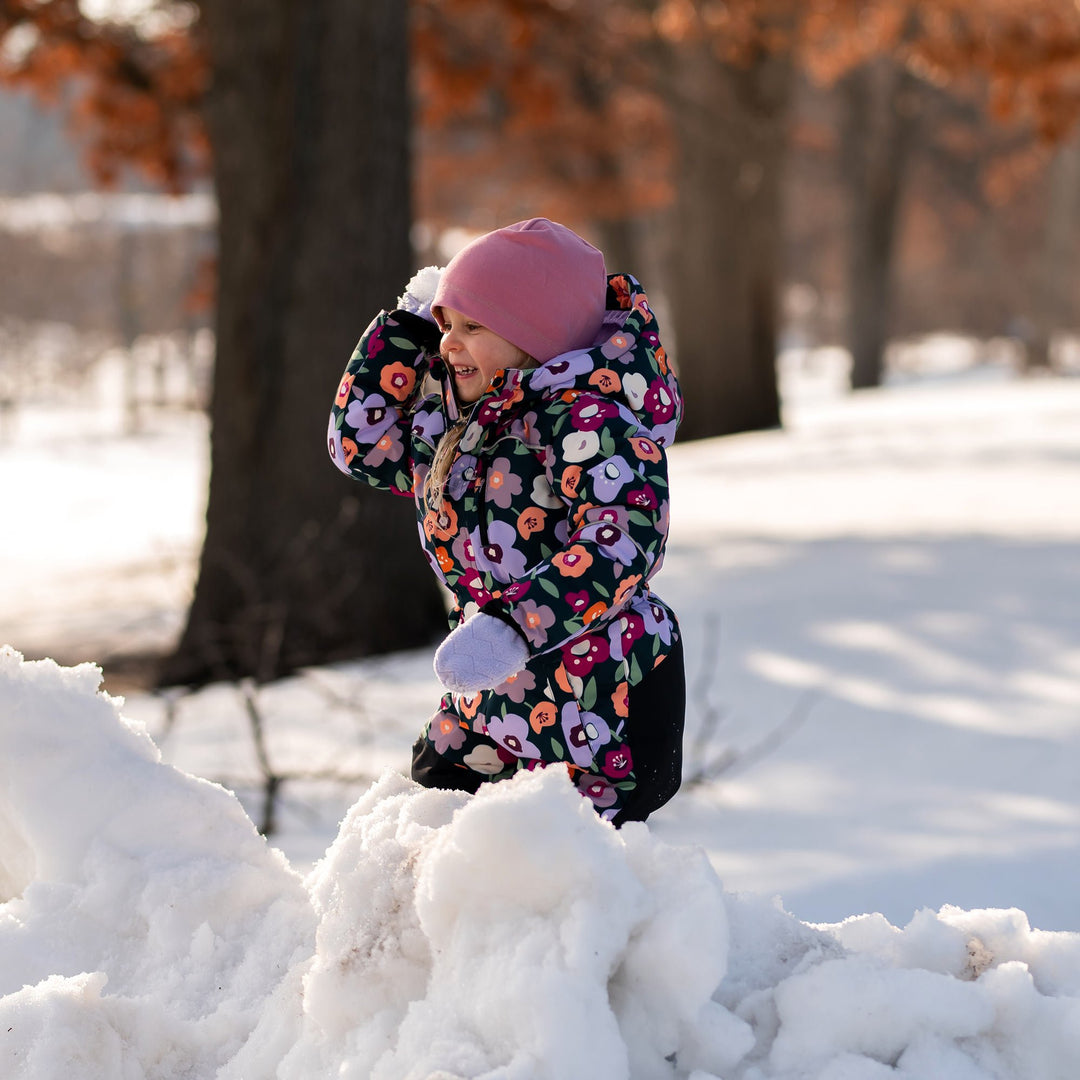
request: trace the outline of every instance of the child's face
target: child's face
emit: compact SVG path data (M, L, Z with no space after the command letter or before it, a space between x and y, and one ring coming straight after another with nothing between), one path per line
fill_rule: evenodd
M481 324L469 319L461 312L444 306L438 310L443 334L439 351L453 373L458 399L464 403L473 403L481 397L497 371L512 367L526 366L530 360L523 351Z

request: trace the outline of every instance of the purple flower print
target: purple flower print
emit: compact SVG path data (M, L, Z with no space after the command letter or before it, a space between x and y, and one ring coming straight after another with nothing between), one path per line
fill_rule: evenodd
M587 395L577 400L571 408L571 421L574 428L581 431L592 431L602 428L608 419L618 415L618 407L612 402Z
M597 544L602 554L609 559L627 565L633 561L638 552L638 548L630 538L621 530L608 522L587 525L578 534L578 539L585 541L591 541Z
M446 429L446 423L440 410L434 408L430 413L421 410L413 414L413 438L422 438L423 442L429 443L433 446L438 442Z
M502 456L497 458L491 463L486 476L486 499L502 509L508 509L512 504L515 496L520 495L522 491L522 479L515 472L509 458Z
M498 694L507 698L516 704L520 704L524 701L526 694L534 689L536 684L535 675L526 668L514 675L494 689Z
M529 382L533 390L572 386L577 376L585 374L593 369L593 361L587 351L583 350L564 354L549 361L532 373Z
M463 529L456 536L451 545L451 553L458 566L474 566L477 561L473 538L470 534Z
M618 797L617 791L605 777L590 774L586 774L577 778L576 783L582 794L590 799L597 808L606 808L612 806L616 801Z
M675 399L671 390L662 378L657 377L652 381L646 394L644 403L646 409L651 415L653 424L657 425L665 423L674 417L676 408Z
M658 445L663 447L670 446L674 440L678 424L678 419L674 417L666 423L657 426L652 429L651 434L653 439Z
M635 478L635 474L623 456L616 455L602 462L587 471L593 479L593 495L599 502L610 503L616 499L625 485Z
M564 742L574 764L582 768L591 767L593 753L585 727L584 719L576 702L572 700L562 706L560 721Z
M548 605L538 604L530 600L525 600L517 605L515 612L515 619L528 640L535 646L542 646L547 640L547 630L554 625L555 619L554 611Z
M465 743L466 733L460 724L457 717L450 713L441 712L431 719L429 727L430 738L433 742L438 753L444 754L451 749L457 750Z
M508 714L501 718L489 718L487 724L487 733L494 740L517 757L532 758L540 758L540 749L529 740L531 730L527 720L514 714Z
M453 464L447 482L447 490L452 500L460 500L474 479L476 474L477 459L475 455L463 454Z
M671 619L666 610L658 604L644 596L635 597L632 607L636 610L641 611L645 631L649 634L659 637L664 645L671 645L673 627Z
M378 467L386 461L397 462L405 452L400 430L395 427L389 427L363 458L364 464L370 467Z
M615 333L601 348L602 355L608 359L615 359L625 354L633 348L636 340L633 334L621 331Z
M507 521L493 521L488 528L487 542L480 547L478 532L474 531L471 535L477 566L488 571L504 582L523 576L526 570L526 558L524 553L515 548L514 544L519 538L516 528Z
M385 399L381 394L371 393L361 400L355 399L349 403L345 416L345 423L355 430L355 442L362 444L372 444L377 442L387 430L393 426L397 416L397 411L389 409Z
M629 747L624 744L620 746L610 750L605 755L602 770L607 777L618 779L626 777L633 770L633 762Z

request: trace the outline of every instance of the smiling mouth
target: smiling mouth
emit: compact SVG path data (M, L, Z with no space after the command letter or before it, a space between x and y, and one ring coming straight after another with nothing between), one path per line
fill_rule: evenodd
M456 378L467 378L477 374L479 368L453 365L453 371Z

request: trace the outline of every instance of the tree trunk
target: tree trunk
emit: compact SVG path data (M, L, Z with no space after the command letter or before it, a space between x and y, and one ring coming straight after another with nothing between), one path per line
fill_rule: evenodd
M217 350L212 406L212 465L206 535L196 591L182 641L159 675L163 684L249 676L263 681L316 662L416 646L431 641L445 622L436 586L419 551L410 503L345 480L332 466L325 449L326 422L338 377L370 316L391 302L410 274L406 4L393 0L203 0L202 10L213 75L206 111L220 212Z
M781 183L791 78L790 58L765 54L737 68L720 61L707 38L682 44L672 58L668 95L678 155L675 167L676 197L670 241L670 268L666 291L672 318L675 363L687 403L680 437L689 439L776 427L781 422L776 373L778 290L780 271Z
M860 67L842 82L842 97L845 108L841 147L842 173L849 187L848 274L848 344L852 354L851 389L879 387L884 373L884 355L890 329L894 253L901 198L918 110L913 76L887 56Z

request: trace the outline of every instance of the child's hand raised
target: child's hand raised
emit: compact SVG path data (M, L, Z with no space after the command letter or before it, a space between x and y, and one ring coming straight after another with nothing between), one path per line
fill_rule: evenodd
M417 271L408 283L402 295L398 298L397 309L415 314L434 324L435 321L430 308L442 273L442 267L429 266Z

